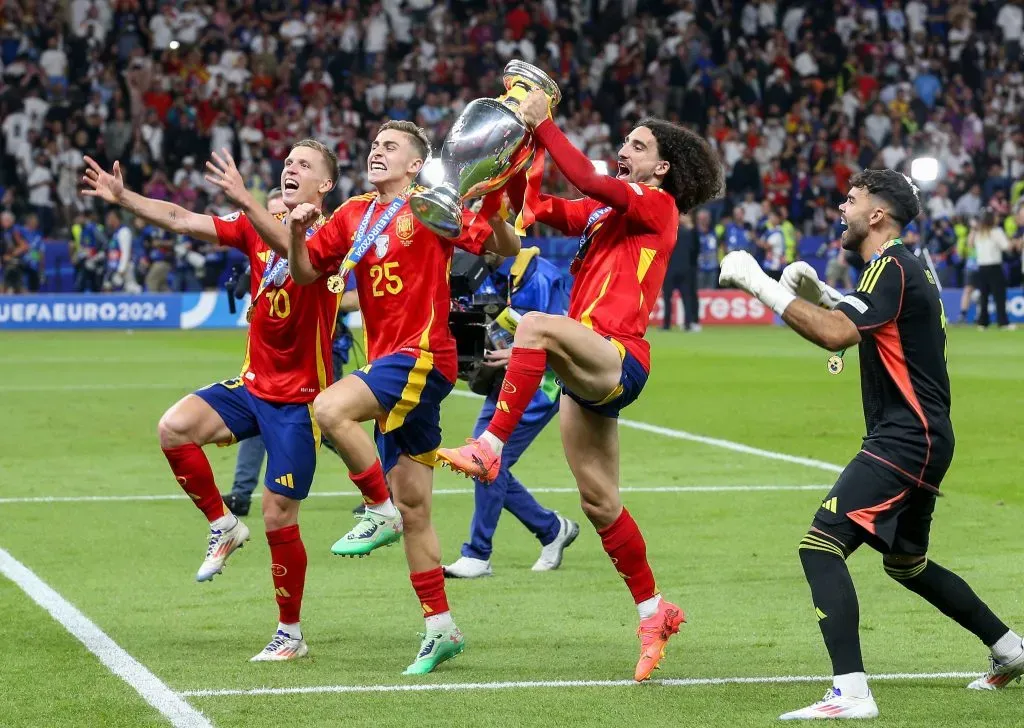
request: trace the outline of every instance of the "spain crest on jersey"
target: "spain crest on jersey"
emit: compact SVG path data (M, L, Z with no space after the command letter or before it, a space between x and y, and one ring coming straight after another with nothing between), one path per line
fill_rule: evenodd
M398 217L396 221L396 232L398 237L406 246L410 245L414 230L414 217L410 214L406 214Z

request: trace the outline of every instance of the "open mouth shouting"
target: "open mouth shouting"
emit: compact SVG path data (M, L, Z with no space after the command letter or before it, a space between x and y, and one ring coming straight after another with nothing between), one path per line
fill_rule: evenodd
M629 177L631 173L631 171L627 164L620 160L618 163L618 171L616 177L618 179L625 179Z

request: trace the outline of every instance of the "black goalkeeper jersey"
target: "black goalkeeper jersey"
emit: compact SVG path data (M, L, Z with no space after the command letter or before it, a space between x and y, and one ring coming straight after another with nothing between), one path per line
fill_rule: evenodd
M938 487L951 461L954 447L954 436L950 416L950 388L946 363L946 320L939 291L930 273L903 244L893 244L884 249L881 256L864 269L856 291L844 297L836 307L854 322L862 337L859 347L863 404L867 434L864 440L862 453L873 460L881 462L919 485Z

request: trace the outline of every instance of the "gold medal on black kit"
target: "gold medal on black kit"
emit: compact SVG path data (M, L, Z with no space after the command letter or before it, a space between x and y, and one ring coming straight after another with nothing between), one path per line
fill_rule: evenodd
M327 279L327 287L330 292L336 294L342 293L344 289L344 283L343 278L339 275L336 274L331 276Z
M844 361L840 355L831 355L827 361L827 371L833 375L838 375L844 370Z

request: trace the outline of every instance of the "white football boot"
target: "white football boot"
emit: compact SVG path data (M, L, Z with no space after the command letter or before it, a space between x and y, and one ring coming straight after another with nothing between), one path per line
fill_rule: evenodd
M542 547L540 556L532 567L532 571L537 572L550 571L558 568L562 561L564 550L572 544L579 534L579 524L556 514L560 523L559 533L552 542Z
M848 719L868 719L878 717L879 712L873 696L869 693L866 698L843 697L837 687L831 687L826 693L823 699L805 708L783 714L779 719L784 720Z
M450 578L459 578L468 579L491 576L493 572L489 561L467 557L463 556L450 565L443 567L444 575Z
M1024 649L1019 656L1005 664L999 663L995 658L991 657L991 668L987 674L974 680L968 685L968 689L981 690L996 690L1006 687L1012 682L1024 676Z
M250 662L269 661L284 661L297 659L308 655L308 646L302 637L293 637L287 632L279 628L270 643L259 653L250 659Z
M232 527L218 530L211 527L206 556L196 575L196 581L201 582L212 580L215 575L221 573L227 559L236 549L241 548L250 537L249 528L238 518Z

